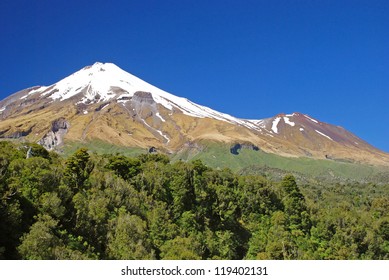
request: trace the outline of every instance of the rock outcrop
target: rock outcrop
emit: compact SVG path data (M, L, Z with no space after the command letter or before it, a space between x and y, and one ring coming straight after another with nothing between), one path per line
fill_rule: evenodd
M53 150L59 146L63 145L63 140L70 126L66 119L65 118L61 118L52 122L51 130L38 142L40 144L49 150Z

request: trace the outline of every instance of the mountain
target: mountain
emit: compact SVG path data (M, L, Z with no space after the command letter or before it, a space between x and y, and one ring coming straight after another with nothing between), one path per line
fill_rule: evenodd
M194 103L187 99L170 94L128 73L111 63L97 63L86 67L50 86L37 86L19 91L0 102L0 139L19 139L38 142L49 149L61 150L66 145L74 143L89 143L93 141L99 141L117 146L147 149L153 148L166 153L181 153L186 150L200 151L206 143L220 143L231 146L231 154L238 154L239 150L247 148L286 157L300 157L377 165L389 166L389 154L382 152L343 128L322 122L302 113L282 114L270 118L251 120L237 118Z

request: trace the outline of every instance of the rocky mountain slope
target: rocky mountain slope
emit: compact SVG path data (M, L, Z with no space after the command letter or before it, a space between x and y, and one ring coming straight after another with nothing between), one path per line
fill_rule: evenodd
M32 87L18 92L0 102L0 137L4 139L14 138L38 142L50 149L60 149L64 144L97 140L119 146L147 148L154 147L158 150L169 153L175 153L186 148L198 147L198 143L206 141L218 142L231 145L232 153L236 145L250 146L268 153L272 153L288 157L304 157L389 166L389 154L382 152L341 127L327 124L301 113L281 114L271 118L251 120L237 118L194 103L184 98L178 97L155 87L110 63L97 63L88 66L52 85Z

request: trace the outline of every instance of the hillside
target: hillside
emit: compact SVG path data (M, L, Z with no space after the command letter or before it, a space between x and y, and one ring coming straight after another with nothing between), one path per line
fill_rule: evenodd
M114 146L121 151L123 148L147 150L152 148L166 154L177 155L188 149L193 153L197 148L204 149L202 142L218 143L222 146L246 145L255 147L263 153L292 158L303 158L379 166L389 166L389 154L382 152L341 127L322 122L302 113L282 114L269 118L250 120L237 118L194 103L187 99L170 94L128 73L111 63L96 63L78 71L51 86L38 86L19 91L0 102L0 139L18 139L23 141L38 142L48 149L62 152L72 146L86 146L104 142L107 146Z
M329 124L302 113L282 114L269 118L250 120L237 118L194 103L187 99L170 94L130 74L111 63L96 63L78 71L50 86L38 86L22 90L0 101L0 139L39 143L47 149L56 151L66 157L82 146L102 154L119 152L128 155L138 155L145 151L155 151L168 155L173 160L183 160L202 159L209 167L220 168L228 167L237 172L250 172L255 173L261 170L279 170L313 178L320 177L337 180L381 181L389 171L389 154L382 152L342 127Z

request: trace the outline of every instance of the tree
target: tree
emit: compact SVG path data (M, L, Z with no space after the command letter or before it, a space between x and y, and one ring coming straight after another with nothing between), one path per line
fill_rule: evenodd
M87 149L81 148L74 153L66 162L66 167L64 173L64 179L67 184L74 189L79 190L84 187L85 187L85 183L93 169L94 166L90 159Z
M16 248L26 224L24 220L27 216L23 216L23 210L21 206L21 198L18 192L18 186L15 185L11 186L8 183L9 178L11 173L9 169L10 164L15 160L20 160L24 158L23 152L15 147L13 143L4 141L0 141L0 259L15 259L19 258Z
M41 195L46 192L49 192L56 188L59 184L59 177L51 169L50 162L46 159L39 157L34 157L27 159L17 159L11 162L9 166L9 177L7 181L9 187L15 190L37 207Z
M82 237L75 237L64 231L59 230L58 221L55 220L48 215L44 214L42 215L38 215L37 220L31 227L30 231L21 238L21 243L18 250L23 259L34 260L67 259L96 259L98 256L93 253L93 249L85 242L84 242Z
M177 236L178 232L178 226L172 222L168 211L166 207L166 204L162 202L156 201L154 206L147 212L148 230L148 234L154 246L158 251L158 255L160 247L164 244L166 240L170 240Z
M38 144L34 143L29 143L27 146L27 157L40 157L45 158L49 160L51 159L50 154L44 147Z
M54 248L60 245L61 243L60 239L56 236L55 232L58 222L53 219L47 215L39 215L37 221L32 226L29 233L23 236L21 245L18 248L22 258L32 260L47 259L55 259Z
M40 198L39 209L41 213L45 213L49 215L58 219L62 218L65 213L66 209L65 208L62 204L61 200L56 192L47 192L42 194Z
M284 207L284 211L286 216L287 225L292 234L298 235L303 234L309 233L310 228L311 226L310 217L308 213L306 204L305 199L299 188L296 183L295 178L291 175L286 175L280 184L285 193L283 200Z
M115 156L111 156L109 159L109 163L105 166L109 169L115 171L116 174L121 177L125 180L129 180L135 176L140 172L141 168L141 162L139 159L135 158L130 158L123 156L117 155Z
M124 209L120 209L118 217L110 221L110 230L108 234L108 256L113 259L132 260L153 259L155 258L154 251L148 238L146 223L140 217L127 213Z
M239 179L239 203L242 207L242 215L248 216L253 213L264 214L270 214L274 211L283 209L281 202L269 185L268 181L264 178L259 176L241 176Z
M192 169L186 164L176 163L173 167L174 176L172 178L170 182L170 188L173 201L172 209L175 221L179 218L183 212L188 211L192 209L195 198L195 194L193 180L193 176Z
M161 258L165 260L201 260L201 255L200 244L192 237L184 237L178 236L172 240L168 240L161 248Z
M108 227L108 222L110 211L109 199L102 190L92 188L87 191L75 194L73 198L74 208L76 210L75 217L75 226L71 231L83 236L99 253L104 253L106 245L106 238Z
M0 197L0 259L16 259L19 257L16 248L19 242L19 239L27 226L24 220L26 217L23 216L23 211L20 206L19 197L17 196L7 197L2 193Z
M207 231L206 242L207 247L209 251L210 257L213 259L221 259L228 260L239 259L238 252L237 252L239 245L239 240L237 240L237 235L231 231L227 230L223 231L220 230L215 232Z

